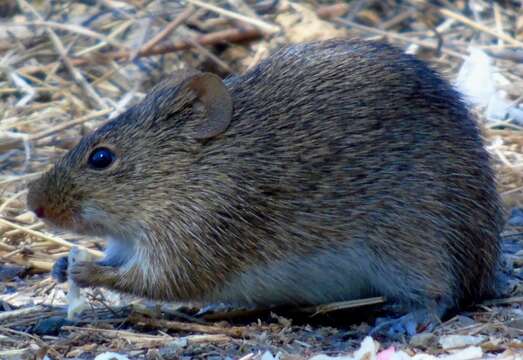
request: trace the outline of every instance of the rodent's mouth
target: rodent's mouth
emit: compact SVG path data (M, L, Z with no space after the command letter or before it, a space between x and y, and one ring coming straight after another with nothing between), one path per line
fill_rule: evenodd
M45 208L40 215L36 214L45 224L51 227L83 235L92 235L96 236L105 235L108 233L107 227L102 223L95 221L84 215L82 211L70 208L63 210L49 208Z
M69 210L70 211L66 211L59 213L54 213L46 210L46 216L41 219L46 224L60 229L67 230L75 232L81 232L81 230L84 226L82 225L83 221L76 216L75 216L73 212Z
M74 215L72 216L68 216L57 218L49 218L41 219L49 226L81 235L99 236L103 236L107 235L108 231L103 225L94 223L87 221L80 216Z

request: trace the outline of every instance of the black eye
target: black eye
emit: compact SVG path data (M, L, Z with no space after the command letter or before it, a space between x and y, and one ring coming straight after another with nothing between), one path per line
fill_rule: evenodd
M104 169L111 165L115 158L113 152L106 148L102 147L94 150L89 157L88 162L90 166L94 169Z

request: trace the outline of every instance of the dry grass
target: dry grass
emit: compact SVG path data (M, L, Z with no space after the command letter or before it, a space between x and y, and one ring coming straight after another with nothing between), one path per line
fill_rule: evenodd
M472 43L489 54L500 75L506 80L499 85L516 110L523 102L523 3L519 1L425 1L421 0L391 1L354 0L348 3L329 1L285 2L239 0L203 1L188 0L186 4L164 0L53 2L0 0L0 95L0 282L0 359L49 357L55 359L78 357L88 358L107 350L124 352L131 358L166 359L181 356L203 358L232 356L258 360L261 350L281 352L284 359L303 359L320 352L335 354L347 352L357 347L368 329L365 324L337 328L303 325L310 320L311 308L297 315L299 325L267 312L233 312L214 314L206 319L196 316L192 310L154 309L120 304L129 302L105 291L91 294L91 307L79 322L62 326L58 332L41 329L49 318L59 319L64 316L64 287L55 284L46 276L55 259L66 254L74 241L95 254L99 253L99 240L50 231L25 208L26 183L47 168L82 136L141 99L147 91L165 75L188 65L224 76L245 71L284 43L348 36L388 40L427 61L454 82ZM522 349L523 315L520 308L522 297L514 297L507 300L488 303L452 319L439 328L437 335L460 334L488 336L481 346L485 354L504 354L507 358ZM474 106L473 110L481 124L499 176L500 189L508 209L523 205L523 121L508 119L487 122L484 107ZM419 347L396 340L382 339L384 344L392 343L412 354L422 350L434 354L447 353L437 343ZM330 313L339 319L353 304L335 304L312 310L327 319ZM515 275L519 274L523 265L523 254L514 251L507 255ZM522 238L517 228L506 228L506 241L517 247ZM520 295L520 286L515 285L514 296ZM234 327L220 318L235 322Z

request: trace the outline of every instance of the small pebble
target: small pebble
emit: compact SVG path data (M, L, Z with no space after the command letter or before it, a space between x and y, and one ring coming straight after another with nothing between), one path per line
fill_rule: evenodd
M521 208L514 208L512 210L508 220L507 225L517 227L523 227L523 209Z
M446 349L461 348L473 345L478 345L486 341L488 339L484 336L478 336L456 335L448 335L444 336L440 336L439 343L443 349L448 350Z
M474 325L477 323L471 318L463 315L459 315L457 316L456 317L456 321L461 327L465 327Z
M187 339L183 338L180 338L168 343L167 345L159 349L159 355L163 357L168 359L171 358L175 358L180 355L179 354L182 349L186 347L187 347L188 343Z
M45 319L39 320L33 328L33 333L41 336L44 335L57 335L59 332L62 326L67 325L71 325L75 323L68 320L64 317L59 316L55 316Z
M436 344L436 337L433 333L425 332L423 333L415 334L415 335L411 337L410 342L409 341L410 346L425 349L430 347Z
M262 355L261 360L277 360L278 358L279 357L274 357L270 351L267 351Z
M107 352L100 354L93 360L129 360L129 358L127 356L120 354L112 352Z
M467 348L459 351L450 355L443 357L441 357L441 359L448 360L471 360L482 359L483 357L483 352L481 348L475 346L471 346Z
M376 360L391 360L392 357L395 353L395 348L391 346L391 347L388 348L380 352L376 355Z

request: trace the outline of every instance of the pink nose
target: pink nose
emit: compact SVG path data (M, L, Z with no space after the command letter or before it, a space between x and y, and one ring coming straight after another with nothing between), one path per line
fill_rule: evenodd
M45 211L43 207L39 207L34 210L35 215L39 218L44 218L45 216Z

